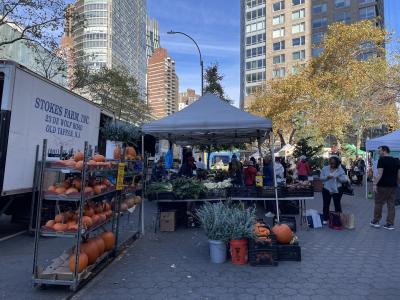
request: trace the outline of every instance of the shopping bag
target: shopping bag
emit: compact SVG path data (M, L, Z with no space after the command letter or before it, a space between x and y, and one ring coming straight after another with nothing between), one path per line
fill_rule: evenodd
M338 230L342 230L343 229L343 225L341 219L341 213L334 212L330 212L329 215L329 227L332 229Z
M312 209L308 209L306 212L307 221L310 228L322 228L322 218L320 214L316 210Z
M352 185L348 182L343 184L342 185L342 190L343 194L347 195L354 196L354 191Z
M355 219L354 214L348 213L341 213L340 216L342 224L342 226L346 229L354 229L355 227Z

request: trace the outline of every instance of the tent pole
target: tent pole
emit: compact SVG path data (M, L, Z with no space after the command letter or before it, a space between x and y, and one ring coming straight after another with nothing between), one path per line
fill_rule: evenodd
M260 138L257 138L257 142L259 154L259 155L262 160L262 153L260 141Z
M370 167L369 164L369 153L370 152L366 151L366 164L365 181L365 199L368 199L368 183L369 167Z
M141 232L143 236L145 234L145 230L144 213L144 204L145 206L144 197L144 189L146 184L145 183L147 175L147 171L143 170L144 177L145 177L142 184L142 192L141 217ZM144 148L145 150L144 143L144 135L142 135L142 146L143 168L147 168L147 164L145 162L145 157Z
M271 147L272 157L273 172L274 186L275 195L276 209L276 214L278 223L280 222L279 207L279 201L278 197L277 184L275 168L275 153L274 155L275 149L275 143L273 131L271 129L270 135L272 143Z

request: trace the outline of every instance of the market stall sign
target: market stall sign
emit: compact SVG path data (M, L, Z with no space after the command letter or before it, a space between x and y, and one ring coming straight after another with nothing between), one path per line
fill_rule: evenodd
M125 169L125 163L119 163L118 166L118 172L117 177L116 190L122 190L123 188L124 181Z

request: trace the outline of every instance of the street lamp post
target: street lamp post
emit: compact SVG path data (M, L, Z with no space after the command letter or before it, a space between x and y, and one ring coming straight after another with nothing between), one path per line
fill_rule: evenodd
M204 86L203 71L204 66L203 64L202 55L199 47L195 40L190 36L187 34L186 33L173 31L172 30L166 33L169 34L179 34L183 35L187 37L191 40L193 41L193 42L196 46L198 50L200 58L201 76L201 95L203 95L204 91L204 89L203 84Z

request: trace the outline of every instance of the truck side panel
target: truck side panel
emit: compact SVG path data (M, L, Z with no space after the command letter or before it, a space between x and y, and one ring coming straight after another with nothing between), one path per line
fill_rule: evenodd
M97 146L99 130L100 114L100 108L87 102L57 86L50 83L21 69L16 68L13 94L11 106L11 116L2 194L6 195L19 193L31 189L33 180L35 148L38 143L41 147L42 139L48 139L49 153L58 153L61 146L66 150L83 150L84 141L88 141L91 146Z

